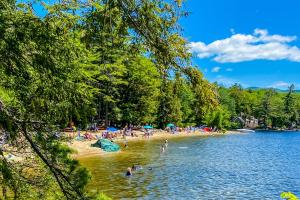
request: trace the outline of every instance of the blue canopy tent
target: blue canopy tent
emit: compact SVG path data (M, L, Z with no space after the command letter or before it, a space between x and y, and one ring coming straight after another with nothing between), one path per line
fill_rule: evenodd
M153 129L153 127L149 125L147 125L142 128L146 129Z
M110 132L114 132L120 130L114 127L107 127L107 129L106 130Z
M176 126L172 123L167 124L167 127L174 127Z

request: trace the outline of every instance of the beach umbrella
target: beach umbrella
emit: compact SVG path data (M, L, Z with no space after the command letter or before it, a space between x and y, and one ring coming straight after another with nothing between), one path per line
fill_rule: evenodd
M167 127L175 127L175 125L171 123L167 124Z
M107 127L107 129L105 130L112 132L113 132L120 130L114 127Z
M142 128L148 129L152 129L153 127L149 125L147 125Z

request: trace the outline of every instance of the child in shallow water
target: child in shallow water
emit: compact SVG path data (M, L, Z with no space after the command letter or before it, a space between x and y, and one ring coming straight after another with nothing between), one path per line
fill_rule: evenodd
M165 144L165 148L169 147L168 146L168 140L166 138L165 142L164 146Z
M132 168L128 167L127 170L126 174L124 175L128 176L131 176L132 174Z

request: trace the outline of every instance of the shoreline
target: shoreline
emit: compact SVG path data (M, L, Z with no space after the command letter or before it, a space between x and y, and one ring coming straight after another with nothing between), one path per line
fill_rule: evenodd
M205 132L197 131L189 133L185 132L181 132L174 134L164 131L158 131L154 132L154 134L148 138L143 137L144 132L140 131L134 131L137 136L138 137L135 137L127 136L126 139L122 138L123 137L115 138L113 141L121 146L121 150L117 152L106 152L101 149L102 148L96 147L92 147L92 144L96 143L97 139L81 141L72 141L72 143L67 143L68 146L75 151L72 155L73 158L77 159L89 157L100 156L104 156L122 153L122 148L124 145L125 141L132 143L142 141L147 141L160 140L180 138L199 137L207 137L222 136L236 134L248 134L243 132L233 130L231 131L226 131L225 133L215 132Z
M266 132L300 132L300 129L281 129L283 130L279 129L254 129L255 131Z

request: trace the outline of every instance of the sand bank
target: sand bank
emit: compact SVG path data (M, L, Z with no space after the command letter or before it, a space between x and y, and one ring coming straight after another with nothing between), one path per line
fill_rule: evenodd
M226 135L233 134L246 134L236 131L227 131L226 133L214 132L203 132L197 131L188 133L186 132L181 132L174 134L164 131L154 131L154 134L148 138L149 137L144 137L144 132L140 131L134 131L135 136L137 137L126 136L126 138L120 137L114 138L113 141L121 145L121 149L124 145L125 139L126 141L157 140L162 140L176 138L197 137L209 137ZM114 154L116 153L111 153L105 152L101 149L97 147L93 147L92 144L96 143L97 140L93 139L94 140L74 141L73 142L68 144L71 148L75 150L77 152L76 153L72 155L76 158L83 157L103 156L105 155ZM101 132L97 132L99 133L92 133L95 134L101 134ZM122 152L121 150L120 152L116 152L118 153Z

